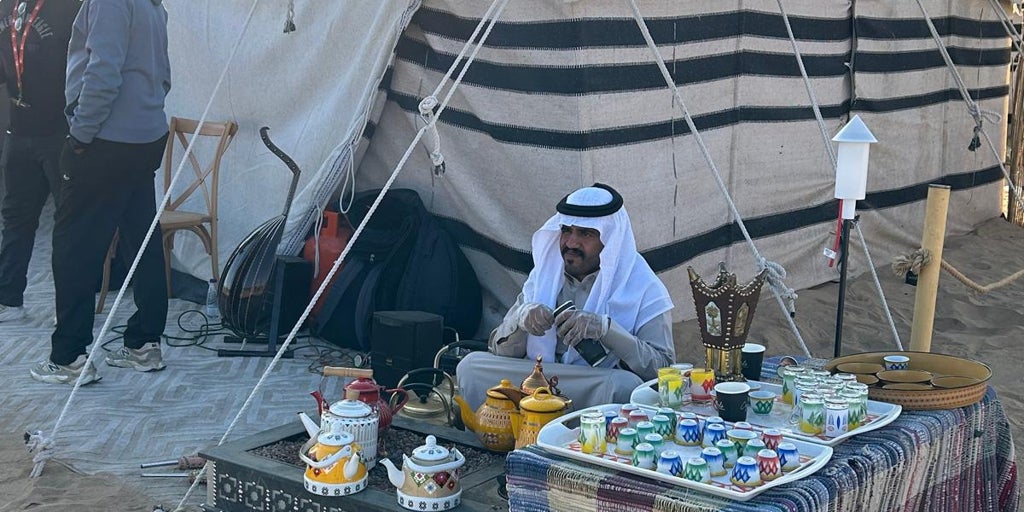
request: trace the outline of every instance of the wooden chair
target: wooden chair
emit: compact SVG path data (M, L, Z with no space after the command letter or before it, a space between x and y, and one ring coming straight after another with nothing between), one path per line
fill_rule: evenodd
M204 137L215 137L216 147L213 156L204 169L194 151L188 155L188 160L194 175L191 182L179 193L173 194L160 218L165 264L165 272L169 297L171 293L170 274L170 257L176 231L190 231L199 237L210 257L213 278L219 278L217 235L217 203L220 163L239 126L233 121L221 122L205 122L199 132L198 142ZM198 127L198 121L184 118L172 117L169 126L169 133L164 159L164 191L168 189L175 170L174 149L180 144L183 152L187 151L189 140ZM103 279L96 311L102 312L109 285L109 275L112 258L116 254L117 234L115 234L105 262ZM197 191L201 191L206 207L206 212L193 212L178 209Z

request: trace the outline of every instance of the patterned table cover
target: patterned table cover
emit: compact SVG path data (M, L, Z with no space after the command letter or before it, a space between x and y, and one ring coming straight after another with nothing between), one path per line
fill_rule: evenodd
M859 512L882 511L1018 511L1020 492L1009 424L994 390L990 387L982 401L972 406L942 411L905 411L890 425L854 437L836 447L831 461L813 476L770 490L746 502L736 502L551 454L533 446L511 452L506 459L507 484L510 511L572 510L631 511L842 511ZM763 378L773 373L777 360L765 361Z

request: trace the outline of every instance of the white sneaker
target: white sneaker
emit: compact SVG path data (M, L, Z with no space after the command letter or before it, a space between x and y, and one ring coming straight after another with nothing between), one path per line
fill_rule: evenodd
M73 362L67 365L58 365L48 360L42 361L33 366L30 370L31 376L36 380L48 383L60 383L74 385L78 379L80 374L84 374L81 385L89 384L98 381L102 378L97 373L96 367L91 363L86 366L87 354L82 354Z
M0 304L0 322L20 320L25 317L25 312L23 307L8 306Z

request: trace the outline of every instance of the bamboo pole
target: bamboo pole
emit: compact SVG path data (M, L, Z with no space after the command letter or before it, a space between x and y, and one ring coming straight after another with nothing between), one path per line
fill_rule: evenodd
M941 266L950 191L950 186L931 184L928 190L925 219L921 247L931 253L931 263L922 267L917 283L910 346L911 351L930 352L932 338L937 290Z

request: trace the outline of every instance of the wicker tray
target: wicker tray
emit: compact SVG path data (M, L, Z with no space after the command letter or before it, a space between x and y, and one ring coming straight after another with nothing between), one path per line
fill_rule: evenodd
M883 364L883 357L890 355L904 355L910 358L909 369L929 371L936 377L943 376L961 376L974 378L978 381L962 387L921 390L906 390L884 389L879 385L869 386L869 399L899 404L906 410L929 410L950 409L971 405L981 400L985 394L992 372L988 366L979 362L947 355L924 352L873 352L850 355L830 360L823 368L834 373L837 365L852 362Z

